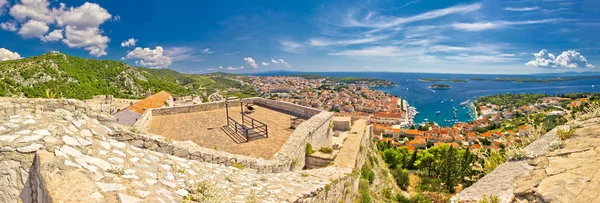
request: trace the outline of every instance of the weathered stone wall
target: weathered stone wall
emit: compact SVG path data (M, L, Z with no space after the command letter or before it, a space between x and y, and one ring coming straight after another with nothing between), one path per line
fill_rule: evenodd
M219 101L215 102L211 102L194 105L180 106L164 108L160 108L152 109L153 113L151 113L155 116L167 115L187 113L199 112L225 108L226 106L226 101ZM240 100L244 103L254 103L255 100L260 98L246 98L248 99L234 100L227 101L229 107L236 107L240 106Z
M241 105L240 101L244 103L244 104L249 103L265 107L282 112L293 115L297 116L304 119L308 119L322 111L320 110L291 103L272 100L261 98L245 98L247 99L235 100L231 100L227 101L229 107L237 107ZM216 102L211 102L194 105L180 106L173 107L152 109L154 116L168 115L186 113L191 113L195 112L208 111L212 110L225 108L226 101L218 101Z
M142 115L136 122L132 127L138 130L142 130L145 131L149 125L152 118L153 112L152 110L147 110Z
M26 183L20 196L22 201L26 202L49 203L52 202L49 192L45 185L44 178L40 172L40 165L41 167L40 159L40 155L36 152L32 167L29 171L29 176Z
M333 113L323 111L299 125L298 126L281 148L274 156L273 160L283 163L287 163L286 165L290 166L291 170L300 170L304 168L306 155L306 144L310 142L312 146L324 146L323 142L331 142L331 135L328 124L333 116Z
M43 99L21 98L16 98L0 97L0 115L4 114L8 115L12 115L17 114L21 112L27 112L31 113L44 111L53 112L58 109L63 109L72 112L78 112L85 113L88 117L97 119L99 121L112 121L115 119L105 114L96 112L84 102L79 100L71 99Z
M335 179L322 190L316 191L312 193L313 195L305 197L296 201L297 202L308 202L312 203L329 202L354 202L355 195L358 191L358 187L360 179L360 176L358 172L353 172L346 176L338 179ZM372 131L372 125L365 127L365 132L361 140L361 147L357 157L356 164L353 171L359 171L360 167L364 164L368 153L368 147L371 147Z
M317 109L303 106L287 102L284 102L266 99L261 98L257 98L254 100L254 104L260 105L266 107L279 111L297 116L304 119L308 119L322 112L322 110Z
M305 168L308 169L313 169L322 168L328 166L333 160L334 159L319 157L310 155L306 157L306 163Z
M335 117L333 120L333 130L336 131L349 131L351 128L351 122L352 118L350 117Z

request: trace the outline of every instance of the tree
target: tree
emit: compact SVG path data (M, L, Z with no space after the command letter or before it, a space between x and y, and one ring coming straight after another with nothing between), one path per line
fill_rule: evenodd
M393 148L389 148L385 150L384 149L382 156L383 160L387 163L389 168L391 169L395 169L398 165L400 160L398 152L394 149Z
M454 187L457 183L458 177L458 166L459 162L457 156L457 150L450 146L445 144L440 146L441 148L441 154L439 165L438 164L439 170L439 175L446 188L450 193L454 193Z
M406 169L410 170L414 170L416 169L415 164L415 163L417 159L417 150L415 150L412 155L406 167Z

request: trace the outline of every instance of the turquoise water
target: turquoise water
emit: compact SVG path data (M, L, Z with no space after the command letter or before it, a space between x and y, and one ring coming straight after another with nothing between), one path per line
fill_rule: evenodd
M561 82L543 83L526 83L483 81L470 81L466 83L444 82L421 82L417 79L426 78L459 79L477 78L492 79L500 77L509 77L504 75L443 74L370 72L365 73L347 72L339 72L337 73L316 73L322 75L329 76L378 78L392 81L398 84L398 86L385 88L377 88L377 89L406 99L410 105L416 107L419 114L414 118L415 123L420 123L427 119L443 126L449 126L453 124L444 121L454 119L467 122L471 121L473 118L469 108L463 108L460 103L469 99L473 102L473 98L488 95L507 93L534 93L557 94L580 92L600 92L600 77L596 76L577 77L577 80L573 80ZM442 83L451 85L453 88L445 90L432 90L427 87L435 83ZM517 77L540 78L554 78L557 76L538 76L534 75L524 76L517 76ZM264 73L258 75L293 75L298 73ZM454 116L453 107L457 109L456 118ZM435 113L439 110L440 114ZM454 102L450 102L451 98Z

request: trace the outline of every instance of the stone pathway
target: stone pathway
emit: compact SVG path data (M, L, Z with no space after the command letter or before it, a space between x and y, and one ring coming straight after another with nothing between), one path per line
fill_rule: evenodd
M354 168L356 164L356 159L360 150L361 145L361 140L364 134L366 123L365 119L361 119L355 121L351 128L351 130L343 144L337 157L334 161L334 166L342 168Z
M199 193L211 193L203 195L216 198L215 202L246 202L248 198L257 199L263 202L296 202L314 196L317 191L325 190L326 186L333 180L346 176L352 172L351 168L329 167L312 170L267 174L259 174L254 170L231 167L190 160L134 147L128 144L111 139L108 135L117 133L120 127L115 124L102 123L82 113L58 109L52 112L38 111L20 111L16 113L7 114L0 110L0 202L14 202L19 196L26 203L33 198L35 184L28 182L28 177L41 177L53 201L58 202L65 202L85 200L91 202L181 202L184 197ZM38 155L40 163L40 174L28 174L34 154Z

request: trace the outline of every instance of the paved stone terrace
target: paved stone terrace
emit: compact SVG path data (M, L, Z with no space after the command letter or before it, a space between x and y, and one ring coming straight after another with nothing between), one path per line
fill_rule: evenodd
M329 167L320 169L270 174L259 174L254 170L230 167L185 159L134 147L128 144L110 139L109 134L115 133L120 128L112 124L103 124L83 114L59 109L53 112L48 112L29 109L8 114L0 112L0 158L2 171L0 171L0 202L14 202L20 197L25 202L39 198L41 193L48 192L47 196L56 202L79 202L83 200L91 202L180 202L194 190L195 183L204 183L209 186L214 202L244 202L250 198L263 202L283 202L308 201L317 194L321 194L332 181L346 176L352 172L350 168ZM34 154L37 154L39 164L35 170L29 169ZM41 177L39 183L35 177Z
M226 109L219 109L190 113L177 114L157 116L153 116L147 132L164 136L173 140L190 140L202 147L220 150L232 153L269 159L274 155L288 139L294 130L290 128L290 123L289 119L291 115L272 110L258 105L254 105L255 112L247 115L268 125L269 138L265 138L258 136L251 138L249 142L241 142L239 137L231 137L231 133L226 133L222 127L227 125L226 120ZM240 108L239 107L230 107L229 113L232 118L241 123L241 119Z

